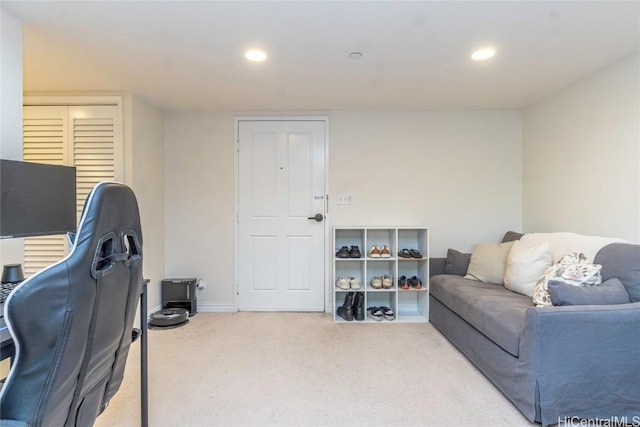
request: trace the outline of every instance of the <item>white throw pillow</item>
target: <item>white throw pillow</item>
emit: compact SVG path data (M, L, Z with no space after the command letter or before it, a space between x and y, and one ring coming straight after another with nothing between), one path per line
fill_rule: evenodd
M516 241L510 251L507 259L506 268L504 279L504 284L507 289L527 296L532 297L538 280L543 277L546 269L552 265L552 259L548 241L532 246L528 246L524 243L520 241Z
M508 255L514 243L515 242L498 243L491 242L487 243L480 243L476 245L472 253L469 266L465 278L501 285L503 284L506 267L506 263Z

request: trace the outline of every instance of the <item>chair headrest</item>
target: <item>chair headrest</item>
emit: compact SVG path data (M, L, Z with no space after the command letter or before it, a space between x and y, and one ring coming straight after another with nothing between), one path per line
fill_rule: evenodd
M74 241L73 251L79 251L93 257L91 269L91 275L95 278L110 274L115 263L121 261L127 263L140 258L142 254L142 237L138 205L134 192L126 185L113 182L103 182L96 185L88 197Z

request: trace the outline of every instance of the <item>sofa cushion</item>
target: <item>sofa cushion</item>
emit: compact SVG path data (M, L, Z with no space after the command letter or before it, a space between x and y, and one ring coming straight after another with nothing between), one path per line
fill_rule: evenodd
M470 261L471 254L467 253L463 253L454 249L448 249L445 267L445 274L451 274L460 276L464 276L467 272Z
M576 286L553 280L548 282L548 287L551 301L554 306L572 305L607 305L631 303L629 296L623 284L616 278L612 278L598 285L586 287Z
M602 248L597 254L595 258L594 263L602 265L601 274L603 280L607 280L611 278L618 278L625 287L628 294L632 302L640 302L640 245L620 243L613 243Z
M503 243L520 240L524 234L525 233L521 233L512 231L507 231L503 237L502 241L501 242Z
M537 281L544 276L545 271L551 264L551 254L549 250L549 244L546 242L534 246L528 247L520 241L516 241L513 246L508 256L504 280L505 287L510 290L527 296L532 297Z
M583 235L570 232L555 232L551 233L527 233L519 240L527 246L532 246L537 245L543 242L548 242L552 257L552 262L557 263L562 257L571 252L579 251L584 254L589 262L593 262L598 251L605 246L612 243L630 243L622 239Z
M471 255L470 262L465 278L478 280L478 281L502 285L504 282L504 276L506 268L506 261L511 248L515 242L498 243L490 242L477 244L473 250Z
M509 291L503 287L481 282L452 275L439 275L431 278L430 285L430 294L498 345L507 352L516 357L519 355L520 335L523 327L526 309L532 307L531 298Z

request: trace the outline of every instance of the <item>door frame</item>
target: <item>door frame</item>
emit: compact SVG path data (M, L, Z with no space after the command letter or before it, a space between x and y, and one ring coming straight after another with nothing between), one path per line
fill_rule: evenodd
M329 269L330 237L329 214L329 116L236 116L234 119L234 138L233 142L234 152L234 215L236 220L234 223L234 300L235 310L239 311L238 297L239 283L239 201L240 194L239 181L239 126L240 122L249 121L318 121L324 123L325 136L324 140L325 144L324 155L324 175L325 203L324 210L325 220L323 221L324 241L323 261L324 281L324 312L327 313L331 304L330 288L327 281L330 274Z

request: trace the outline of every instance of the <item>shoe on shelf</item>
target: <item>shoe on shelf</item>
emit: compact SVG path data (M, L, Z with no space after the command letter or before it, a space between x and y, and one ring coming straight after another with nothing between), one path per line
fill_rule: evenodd
M362 256L360 250L358 246L351 246L351 248L349 250L349 257L352 258L359 258Z
M349 292L345 297L344 302L342 306L338 307L337 314L345 320L347 321L351 321L354 319L353 314L353 308L354 292Z
M384 319L388 320L390 321L395 319L395 315L393 310L387 307L379 307L379 308L382 312Z
M339 289L346 290L351 289L350 278L346 277L338 277L336 281L336 285Z
M391 254L389 247L386 245L385 244L381 250L380 248L380 257L387 258L388 258L392 255Z
M409 280L408 278L408 283L411 288L417 290L422 289L422 281L419 277L415 276L412 276Z
M403 290L407 290L410 289L409 285L408 285L406 276L402 275L398 280L398 285L399 289Z
M411 253L409 249L400 249L402 250L398 251L398 257L403 258L412 258Z
M422 253L419 250L415 249L405 249L407 248L403 249L398 252L398 256L401 258L407 258L422 259L423 257Z
M383 320L383 312L380 308L376 307L369 307L367 310L367 317L368 317L376 321L380 321Z
M417 283L417 276L413 276L407 279L407 283L409 287L409 288L413 288Z
M349 246L342 246L336 253L336 257L341 258L350 258Z
M389 289L393 287L393 276L389 275L390 274L386 274L382 276L382 287L385 289Z
M373 289L381 289L382 287L382 278L378 276L376 276L371 279L370 284Z
M348 278L350 288L356 290L360 289L360 282L356 277L352 276Z
M380 250L377 245L373 244L369 252L369 256L373 258L378 258L382 255L381 254Z
M352 308L352 312L355 320L359 321L363 321L365 317L364 310L364 292L357 292L355 296Z

